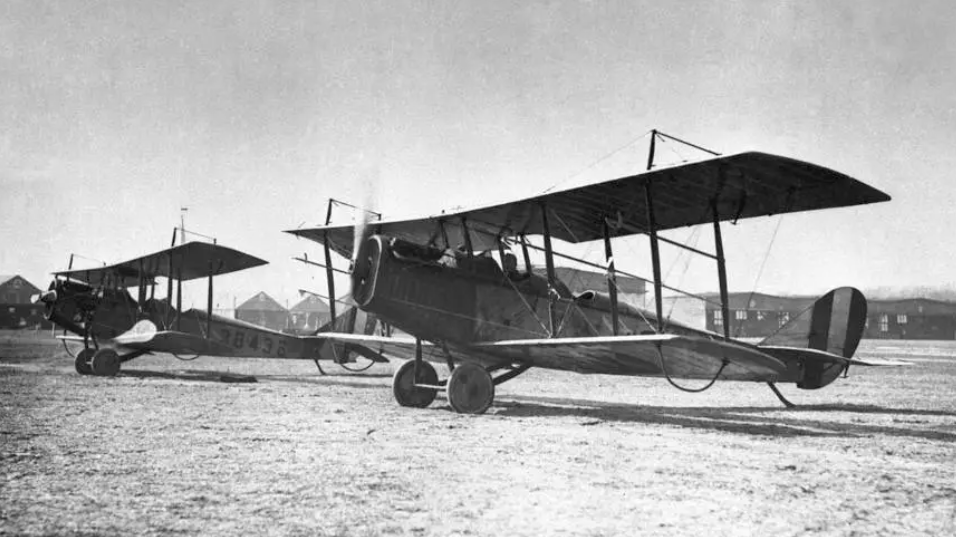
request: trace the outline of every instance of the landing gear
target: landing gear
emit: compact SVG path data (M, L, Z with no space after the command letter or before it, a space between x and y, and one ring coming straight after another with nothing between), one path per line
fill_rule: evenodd
M504 363L485 367L475 362L461 361L457 364L447 349L443 349L451 372L448 380L439 380L435 368L423 359L421 340L416 342L416 357L402 364L395 373L393 380L393 395L400 406L423 408L432 403L440 390L445 391L449 404L457 413L468 414L482 414L489 409L495 398L495 386L511 380L531 368L530 364ZM492 373L504 371L496 377L492 377Z
M92 374L99 376L115 376L120 370L121 359L116 351L109 349L99 349L93 355L91 362Z
M393 394L399 405L408 407L425 408L433 402L437 395L438 378L436 370L430 363L421 361L417 364L418 378L415 378L416 360L408 360L399 367L393 378ZM420 385L436 386L435 388L421 387Z
M90 364L90 361L94 354L94 349L85 348L75 355L75 370L81 375L89 375L94 374Z
M481 366L471 362L464 362L455 367L448 380L446 391L447 399L450 405L456 412L466 414L481 414L487 411L494 399L495 391L495 384L489 372Z

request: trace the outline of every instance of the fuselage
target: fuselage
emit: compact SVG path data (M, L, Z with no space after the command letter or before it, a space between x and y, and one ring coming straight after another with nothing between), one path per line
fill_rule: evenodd
M197 308L180 312L163 300L149 299L140 305L124 288L96 287L77 281L55 280L46 294L41 299L46 305L46 316L57 325L79 336L106 343L127 332L143 320L150 321L158 332L167 331L196 336L195 340L183 345L182 352L243 357L310 358L317 355L317 342L272 330L239 320L208 313Z
M623 302L617 304L618 326L616 331L612 323L612 303L607 293L593 290L572 294L562 282L556 280L550 285L547 279L531 272L505 271L490 256L442 255L441 251L380 236L372 236L367 243L365 259L358 262L353 280L353 296L359 306L403 330L431 340L467 343L544 338L592 337L654 333L659 329L656 314ZM720 336L667 320L667 332L713 338Z

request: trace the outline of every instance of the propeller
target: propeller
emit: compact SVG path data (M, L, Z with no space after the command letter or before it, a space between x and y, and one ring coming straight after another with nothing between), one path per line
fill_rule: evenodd
M363 192L363 201L360 211L360 218L353 229L353 244L351 266L351 293L353 300L357 303L361 303L360 297L363 287L373 270L373 253L370 248L375 244L372 240L373 228L370 224L373 212L367 210L373 205L373 197L378 193L379 174L376 167L375 173L367 175L361 183Z

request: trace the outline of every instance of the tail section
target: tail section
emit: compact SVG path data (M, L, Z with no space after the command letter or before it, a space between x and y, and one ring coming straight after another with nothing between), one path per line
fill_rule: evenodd
M792 365L792 374L785 380L794 381L803 389L818 389L834 381L845 368L857 349L865 327L867 308L866 299L859 290L847 286L830 291L814 302L812 306L791 320L776 333L762 341L758 346L766 352Z

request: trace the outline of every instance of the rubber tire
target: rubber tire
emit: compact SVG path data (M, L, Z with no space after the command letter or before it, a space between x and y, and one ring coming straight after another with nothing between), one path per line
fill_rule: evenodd
M113 349L101 349L95 352L91 361L92 371L94 375L111 377L116 375L119 371L121 362L118 354Z
M85 348L76 354L74 362L75 368L78 374L83 375L92 375L93 373L91 366L90 361L94 353L93 349Z
M494 382L489 372L479 365L472 362L463 362L456 367L449 378L446 391L448 402L455 411L462 414L482 414L487 411L493 402L495 393L495 387Z
M425 408L433 402L437 395L437 389L415 387L414 375L415 365L415 360L408 360L399 367L394 374L392 386L394 398L400 406L419 408ZM438 385L438 376L436 370L430 363L422 361L419 366L419 381L425 384Z

